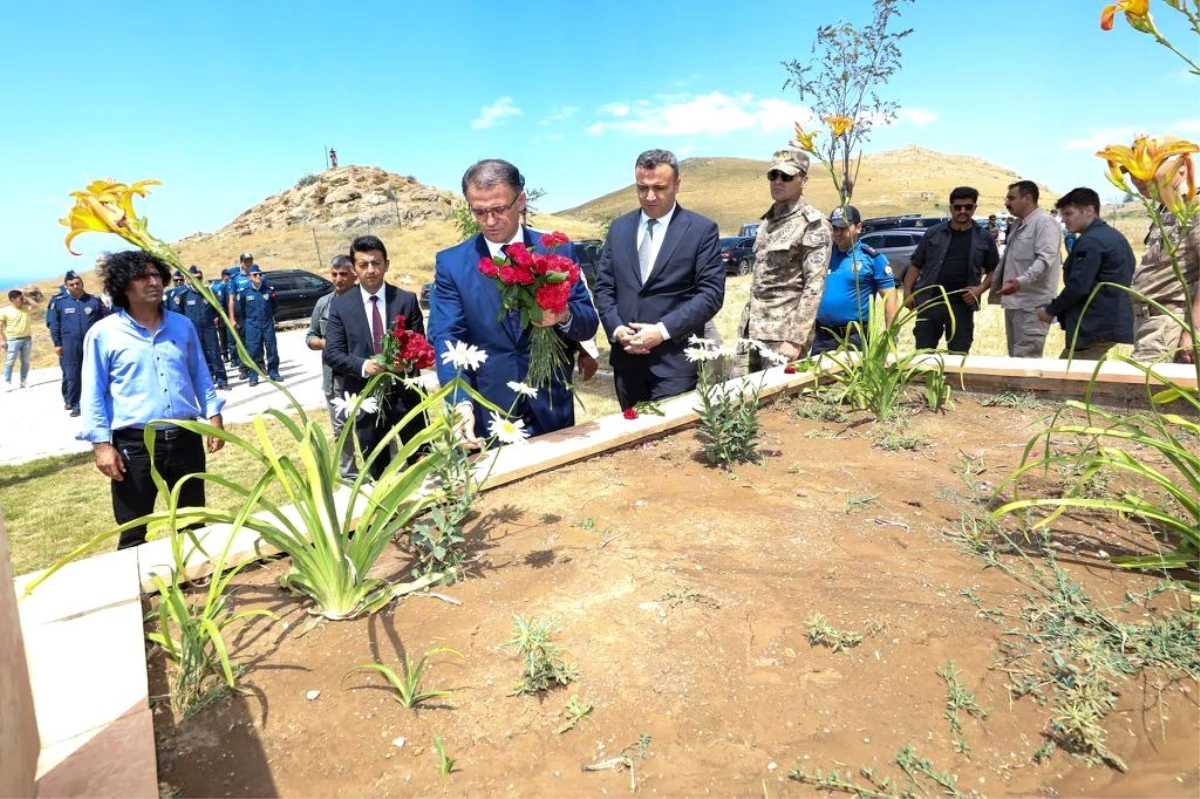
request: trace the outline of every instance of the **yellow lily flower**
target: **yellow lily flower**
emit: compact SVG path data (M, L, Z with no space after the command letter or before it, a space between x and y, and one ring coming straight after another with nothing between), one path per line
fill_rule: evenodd
M70 245L75 237L86 232L105 232L117 234L141 248L151 249L152 239L146 231L144 220L138 218L133 207L133 195L145 197L148 193L147 186L159 185L158 181L151 180L139 181L130 186L110 180L95 180L83 191L70 192L76 201L66 218L60 220L60 224L70 228L64 243L68 250L75 254Z
M1192 154L1200 152L1200 146L1186 140L1174 139L1162 141L1144 136L1137 136L1132 147L1121 145L1111 145L1095 154L1108 162L1108 178L1112 184L1125 191L1130 190L1125 179L1126 174L1143 184L1148 185L1157 181L1166 181L1160 185L1169 185L1178 172L1183 169L1188 187L1186 195L1189 200L1194 199L1196 190ZM1173 158L1175 163L1168 164Z
M1155 27L1152 18L1149 13L1150 0L1118 0L1117 2L1106 6L1102 9L1100 23L1102 30L1109 31L1113 29L1115 14L1119 11L1123 11L1130 26L1143 33L1155 33Z
M812 154L816 153L814 141L815 137L819 135L820 131L814 131L810 133L806 133L800 124L796 122L795 127L795 137L794 144L801 149Z
M828 124L832 135L837 136L845 135L853 126L855 122L852 117L843 115L833 115L824 117L824 121Z

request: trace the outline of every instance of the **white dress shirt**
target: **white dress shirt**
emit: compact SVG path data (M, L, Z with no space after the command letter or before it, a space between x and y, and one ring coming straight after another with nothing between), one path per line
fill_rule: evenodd
M677 202L661 217L656 220L650 251L650 262L652 266L657 260L668 227L677 209ZM636 244L639 251L647 231L647 222L651 219L643 210L640 216ZM670 335L663 322L658 322L656 326L665 341L670 339Z

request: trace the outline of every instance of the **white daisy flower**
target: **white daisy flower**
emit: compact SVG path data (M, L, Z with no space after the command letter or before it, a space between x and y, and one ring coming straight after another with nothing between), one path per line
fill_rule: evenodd
M522 382L513 381L509 381L506 386L515 393L530 398L536 398L538 392L536 389Z
M447 351L441 356L443 363L453 365L457 370L472 371L477 369L487 360L487 353L476 346L467 344L463 342L455 342L447 347Z
M688 344L699 347L708 346L714 343L710 340L693 334L688 337Z
M507 419L492 410L488 429L490 434L503 444L524 444L530 435L526 430L524 421L519 419L515 420Z
M346 418L355 405L358 401L358 395L347 392L341 397L334 397L331 401L335 411L341 418ZM378 410L378 400L374 397L367 397L359 408L359 412L368 415L374 415Z
M684 354L687 360L691 362L704 362L713 360L720 356L720 352L708 347L693 346L684 349Z
M412 390L418 390L423 391L425 388L425 383L423 377L406 377L401 379L401 384L406 388Z

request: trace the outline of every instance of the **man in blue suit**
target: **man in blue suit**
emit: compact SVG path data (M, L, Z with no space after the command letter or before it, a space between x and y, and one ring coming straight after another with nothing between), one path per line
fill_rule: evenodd
M703 336L705 325L719 312L724 299L725 269L720 258L718 227L713 221L679 206L675 200L680 183L678 161L668 150L649 150L640 155L635 164L635 179L640 208L612 221L598 264L595 281L596 306L612 347L611 356L616 392L622 409L628 409L643 401L664 399L696 388L698 366L683 354L692 335Z
M519 312L502 313L500 294L493 280L478 273L479 261L485 257L500 258L508 244L522 242L532 251L543 252L539 234L520 223L527 206L523 178L513 164L499 159L486 159L471 166L464 175L461 186L469 208L480 227L480 234L437 254L434 286L430 300L430 341L437 355L439 380L445 385L457 375L456 369L440 358L456 341L476 346L487 353L487 360L475 371L462 375L483 397L503 409L513 408L514 417L522 419L529 434L538 435L574 425L573 395L567 383L557 380L532 398L517 393L509 384L526 381L529 364L529 331L520 327ZM586 284L581 278L572 288L565 314L546 313L539 326L554 326L567 345L568 357L562 370L569 381L578 344L592 339L598 327L598 317ZM476 446L487 436L489 415L460 391L452 399L461 415L460 431L468 446ZM571 244L558 249L559 254L575 259Z

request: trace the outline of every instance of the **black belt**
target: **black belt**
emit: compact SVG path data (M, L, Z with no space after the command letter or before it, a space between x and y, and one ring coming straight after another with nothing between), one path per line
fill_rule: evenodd
M168 428L152 428L154 432L156 440L169 441L174 440L190 432L181 427L172 427ZM126 428L113 431L113 439L132 440L142 441L144 434L144 428Z

